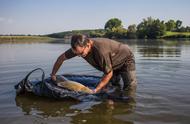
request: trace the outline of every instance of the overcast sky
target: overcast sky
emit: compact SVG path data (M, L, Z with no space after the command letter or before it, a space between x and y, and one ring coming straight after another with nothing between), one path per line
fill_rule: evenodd
M190 0L0 0L0 34L45 34L66 31L82 29L93 29L104 28L105 23L111 18L118 18L122 21L125 28L132 24L139 24L143 18L146 18L150 16L154 18L158 18L161 20L167 21L171 19L177 20L178 19L182 21L184 26L190 26L190 15L189 17L190 9Z

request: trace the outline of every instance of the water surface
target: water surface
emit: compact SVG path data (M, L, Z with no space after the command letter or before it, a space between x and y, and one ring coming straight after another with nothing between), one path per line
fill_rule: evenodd
M76 101L66 100L61 101L39 97L33 95L27 96L16 96L15 94L14 85L18 83L29 71L35 68L40 67L44 69L48 78L54 63L59 55L71 46L68 44L53 43L7 44L0 44L0 114L1 124L26 123L51 123L68 123L113 124L172 124L190 124L190 65L190 40L182 41L177 40L163 41L149 40L145 41L135 40L122 40L122 42L129 44L135 55L136 59L137 76L138 80L138 86L135 98L126 103L120 102L115 102L114 104L110 104L106 101L100 102L85 102L81 103ZM96 70L83 60L77 57L76 58L66 61L62 66L58 73L59 74L65 73L78 74L102 75L102 73Z

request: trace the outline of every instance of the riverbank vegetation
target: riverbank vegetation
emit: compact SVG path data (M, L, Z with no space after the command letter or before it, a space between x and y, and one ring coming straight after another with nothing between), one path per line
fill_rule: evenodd
M64 39L66 41L70 39L72 35L77 34L82 34L86 35L90 37L103 37L115 39L175 39L184 38L182 39L190 38L190 27L188 26L183 26L181 20L173 20L171 19L165 22L165 21L159 19L155 19L151 17L147 17L149 18L143 19L139 24L135 24L129 25L126 29L123 25L123 23L120 19L116 18L109 19L105 24L103 29L82 30L75 30L56 33L49 34L45 35L12 35L0 36L0 43L5 42L25 42L23 41L30 42L48 42L48 41Z
M45 36L40 36L34 35L36 36L32 35L34 36L29 35L25 36L27 35L5 35L7 36L3 35L5 36L0 36L0 43L12 43L17 42L15 43L22 42L20 43L27 42L48 42L53 40L56 38L53 38Z
M178 20L173 20L171 19L166 22L162 20L151 18L153 17L149 17L147 18L142 20L138 25L134 24L128 26L128 28L125 28L123 25L121 20L117 18L113 18L109 20L105 23L104 29L86 30L78 30L63 32L50 34L46 36L57 38L68 38L74 34L79 33L88 35L90 37L105 37L110 38L129 39L151 39L170 38L190 38L190 27L188 26L182 26L182 21Z
M190 38L190 32L173 32L167 31L166 34L161 37L162 38L175 38L173 39L178 38Z

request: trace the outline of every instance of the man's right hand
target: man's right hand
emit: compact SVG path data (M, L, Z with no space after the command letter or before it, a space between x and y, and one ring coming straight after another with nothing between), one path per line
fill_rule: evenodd
M54 81L56 81L56 75L51 75L51 79Z

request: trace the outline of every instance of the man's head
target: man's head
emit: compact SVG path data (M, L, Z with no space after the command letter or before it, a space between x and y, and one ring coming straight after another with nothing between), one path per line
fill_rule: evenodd
M89 52L91 49L91 44L92 46L91 40L84 35L78 34L77 35L73 35L71 39L71 43L72 51L79 56L85 57Z

